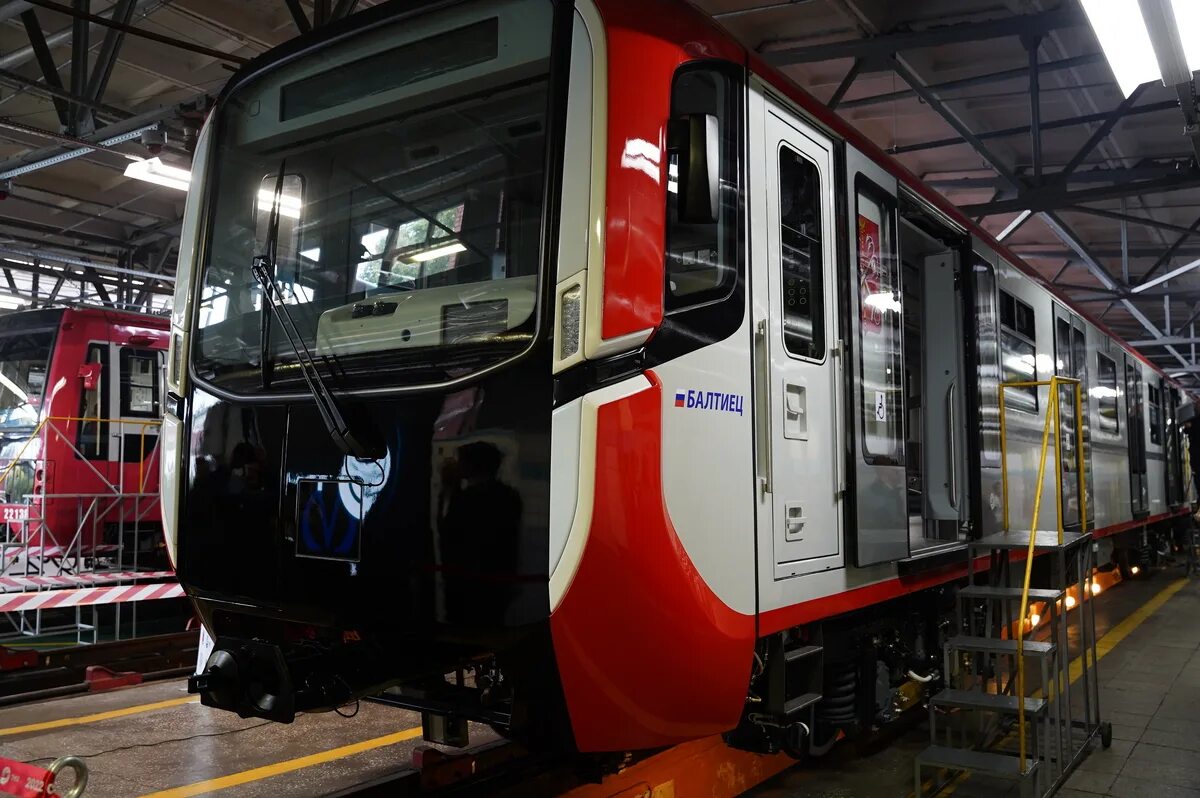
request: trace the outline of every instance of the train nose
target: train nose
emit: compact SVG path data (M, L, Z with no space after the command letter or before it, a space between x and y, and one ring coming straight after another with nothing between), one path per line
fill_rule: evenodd
M218 641L202 672L189 678L188 693L200 693L202 704L235 712L243 718L256 717L287 723L293 722L296 714L296 698L290 671L280 647L253 641Z

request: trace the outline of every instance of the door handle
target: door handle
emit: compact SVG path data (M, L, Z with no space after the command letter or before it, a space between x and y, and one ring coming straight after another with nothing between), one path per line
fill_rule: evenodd
M772 451L773 437L770 389L771 383L767 320L758 320L755 329L755 342L756 356L760 366L760 372L756 387L758 395L758 415L761 420L759 428L761 437L760 448L762 458L759 481L763 494L773 493L772 478L773 474Z
M802 505L796 504L787 504L785 508L785 540L790 542L802 540L802 535L807 519L804 514Z

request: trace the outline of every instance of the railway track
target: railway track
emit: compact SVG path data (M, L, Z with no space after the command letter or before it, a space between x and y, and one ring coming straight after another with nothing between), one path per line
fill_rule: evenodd
M198 631L181 632L38 651L21 651L0 647L0 707L62 695L86 692L156 679L184 675L194 668L198 642Z

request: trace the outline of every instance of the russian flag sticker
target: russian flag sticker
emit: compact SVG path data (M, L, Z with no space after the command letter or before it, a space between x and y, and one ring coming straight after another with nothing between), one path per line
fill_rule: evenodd
M675 407L685 407L685 392L677 392L675 395Z

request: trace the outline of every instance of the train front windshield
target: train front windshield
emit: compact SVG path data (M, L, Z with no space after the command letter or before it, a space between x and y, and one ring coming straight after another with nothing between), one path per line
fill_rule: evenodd
M55 338L55 327L32 329L0 329L0 435L7 437L8 433L32 429L37 423L46 381L49 361Z
M302 54L242 83L230 92L218 112L205 200L209 211L200 251L202 267L192 352L199 377L240 393L303 389L296 352L279 323L264 318L261 289L251 271L255 257L268 256L277 289L306 347L338 365L340 388L440 383L513 357L530 346L535 334L544 187L552 7L550 0L513 0L509 2L472 2L378 27Z

